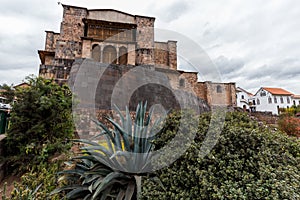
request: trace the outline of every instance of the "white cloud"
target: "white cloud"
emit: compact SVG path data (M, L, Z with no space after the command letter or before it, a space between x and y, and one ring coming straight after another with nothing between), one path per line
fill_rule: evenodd
M182 33L196 42L203 48L218 67L224 80L229 82L236 81L237 85L253 91L262 86L282 87L293 92L300 94L299 80L300 58L300 1L294 0L275 0L269 1L255 0L251 1L221 0L203 0L199 1L193 0L140 1L136 0L128 1L110 0L112 1L96 0L83 1L79 0L62 0L61 3L85 7L90 9L101 8L111 8L134 14L152 16L156 18L156 27ZM39 65L37 50L44 47L45 36L44 30L59 31L60 22L62 18L62 7L53 0L49 1L31 0L19 0L11 1L5 0L1 2L0 15L1 26L0 31L0 57L1 61L0 68L0 83L15 83L20 81L27 75L33 72L37 73Z

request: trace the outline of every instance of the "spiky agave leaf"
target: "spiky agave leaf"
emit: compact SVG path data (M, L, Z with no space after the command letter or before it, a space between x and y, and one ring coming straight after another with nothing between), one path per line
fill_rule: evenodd
M107 118L113 129L109 129L106 125L98 121L94 121L101 131L99 135L92 138L104 137L105 145L89 140L82 139L72 140L86 145L80 148L80 155L72 159L68 164L70 166L74 165L74 168L60 172L58 173L62 175L69 185L54 190L52 194L65 191L67 198L72 199L80 198L87 199L104 199L111 198L119 200L130 200L136 190L136 181L135 176L141 176L140 172L150 167L152 151L154 147L151 141L155 138L155 134L153 134L160 122L158 119L151 126L151 120L153 109L146 113L147 104L139 103L136 110L136 116L133 122L127 107L124 116L117 106L116 109L120 119L120 123L118 123L111 118Z

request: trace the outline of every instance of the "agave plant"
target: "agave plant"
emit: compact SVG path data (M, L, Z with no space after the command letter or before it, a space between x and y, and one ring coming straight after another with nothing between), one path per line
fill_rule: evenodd
M158 126L161 121L160 118L151 122L153 110L149 110L148 116L146 112L147 104L139 103L136 110L136 116L133 122L127 107L125 117L116 106L116 110L120 118L120 124L111 118L107 118L114 129L110 129L105 125L99 121L95 121L101 130L101 133L90 140L81 139L73 141L85 144L81 149L81 155L66 163L73 168L58 173L63 176L59 180L65 180L65 186L57 189L51 193L54 194L65 190L67 199L76 199L80 198L87 199L111 199L124 200L136 199L140 192L141 184L141 176L148 175L151 173L151 163L152 151L154 147L151 142L154 138ZM95 141L98 137L105 138L95 143Z

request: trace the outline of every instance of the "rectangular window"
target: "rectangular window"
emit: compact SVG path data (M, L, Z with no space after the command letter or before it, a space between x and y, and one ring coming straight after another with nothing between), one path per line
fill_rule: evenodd
M222 93L222 87L219 85L217 85L217 93Z
M287 103L290 104L290 99L291 98L287 97Z
M277 99L278 98L274 97L274 103L277 103Z
M272 104L272 98L270 96L268 99L269 104Z

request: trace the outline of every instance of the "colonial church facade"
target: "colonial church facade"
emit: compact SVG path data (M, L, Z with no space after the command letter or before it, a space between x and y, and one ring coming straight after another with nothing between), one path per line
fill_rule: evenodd
M46 36L45 49L37 51L41 61L39 73L40 76L48 79L53 79L59 83L65 83L69 78L73 64L76 59L90 59L95 62L112 64L110 65L114 66L109 74L114 77L110 78L111 89L118 80L117 74L123 69L122 74L126 73L129 69L138 66L150 66L155 70L165 73L169 78L170 84L174 89L183 90L189 85L198 97L209 105L236 106L235 83L213 83L208 81L204 82L198 82L197 72L186 72L177 70L177 41L156 42L154 38L154 26L155 18L145 16L133 15L119 11L110 9L90 9L67 5L63 5L63 16L59 34L52 31L46 31Z

